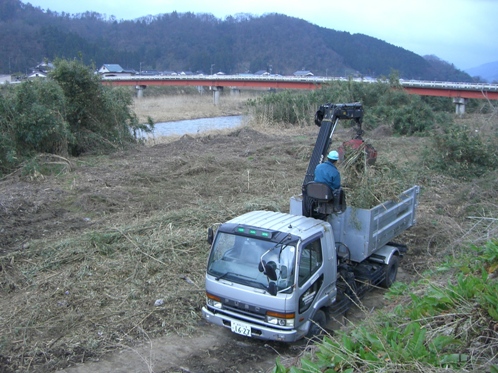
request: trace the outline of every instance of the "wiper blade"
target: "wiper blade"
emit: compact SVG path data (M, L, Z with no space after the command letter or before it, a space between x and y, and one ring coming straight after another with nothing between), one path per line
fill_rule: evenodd
M216 281L220 281L219 280L224 278L228 275L230 274L233 275L237 275L233 272L227 271L229 272L226 272L222 274L215 278Z
M224 279L226 276L231 275L235 277L244 278L250 278L250 277L239 274L234 272L229 271L222 274L215 278L216 282L217 281L221 279Z
M215 278L216 281L218 281L225 278L226 276L231 275L239 278L239 281L243 281L244 284L252 286L258 288L268 291L268 287L256 281L246 280L242 280L242 278L249 278L249 277L229 271L222 274Z

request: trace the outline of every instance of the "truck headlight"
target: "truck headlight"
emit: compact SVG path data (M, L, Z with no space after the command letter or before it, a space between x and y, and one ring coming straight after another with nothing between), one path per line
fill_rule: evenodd
M295 315L294 313L281 313L277 312L267 311L266 316L267 322L271 324L279 326L294 327L294 323Z
M206 293L206 301L207 305L215 308L222 309L222 303L220 297L218 297L209 293Z

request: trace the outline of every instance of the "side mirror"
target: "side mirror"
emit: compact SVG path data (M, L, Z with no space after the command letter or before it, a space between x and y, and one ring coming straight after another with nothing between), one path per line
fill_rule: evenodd
M282 265L280 269L280 275L281 279L287 279L288 274L288 270L287 267Z
M207 241L209 245L212 245L214 239L214 235L213 228L211 227L207 229L208 234L207 237Z
M268 288L268 292L271 293L269 294L274 296L276 295L278 290L277 287L276 283L274 282L270 282Z
M275 262L271 261L266 264L265 265L264 270L265 268L265 273L268 278L273 281L275 281L277 280L276 267L277 267Z

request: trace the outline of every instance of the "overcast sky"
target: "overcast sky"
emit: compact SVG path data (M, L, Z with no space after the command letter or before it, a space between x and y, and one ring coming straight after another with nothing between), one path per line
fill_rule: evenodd
M119 20L130 20L149 15L177 12L209 13L220 19L240 13L246 13L259 16L269 13L278 13L302 19L325 28L352 33L360 33L374 37L421 55L435 55L461 69L475 67L486 63L498 61L498 0L300 0L252 0L248 1L234 0L215 1L199 0L21 0L43 9L74 14L92 11L109 16L113 15Z

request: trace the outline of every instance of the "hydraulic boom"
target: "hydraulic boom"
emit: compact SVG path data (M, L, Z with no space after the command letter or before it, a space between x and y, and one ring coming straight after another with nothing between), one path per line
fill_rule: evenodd
M321 105L315 115L315 124L320 127L319 133L311 157L302 186L303 200L303 215L310 217L312 213L311 209L312 201L308 198L306 188L307 184L314 180L314 172L317 165L322 162L330 146L335 129L340 119L348 119L353 120L361 127L363 116L363 108L361 103L332 104L330 103Z

